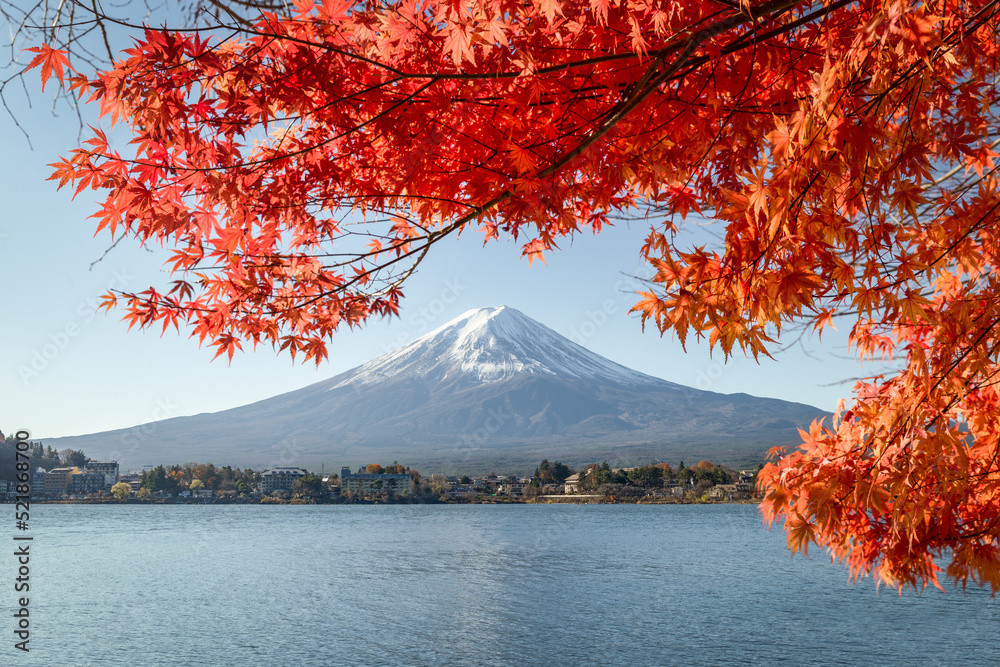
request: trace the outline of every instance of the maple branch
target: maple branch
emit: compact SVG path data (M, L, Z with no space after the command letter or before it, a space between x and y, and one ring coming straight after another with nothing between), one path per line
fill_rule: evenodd
M208 0L214 4L220 6L237 21L239 25L229 25L221 24L204 28L163 26L163 32L198 32L214 30L220 27L251 36L292 43L350 58L388 72L402 79L463 80L467 81L513 79L524 76L524 72L519 70L484 72L480 73L464 72L407 72L380 61L321 42L315 42L283 33L261 30L246 20L239 17L217 0ZM628 51L587 58L534 69L534 74L550 74L622 60L640 60L646 57L660 58L685 50L692 39L699 43L732 29L766 16L773 18L802 2L802 0L772 0L754 8L745 7L730 17L698 31L693 38L682 39L677 43L643 52ZM826 8L822 9L804 21L800 20L790 27L777 28L763 36L758 41L785 33L854 1L850 0L839 0ZM95 9L95 14L103 21L136 30L143 30L147 26L97 13ZM722 51L726 56L744 46L730 51ZM691 34L690 28L679 34ZM706 57L698 65L707 62ZM70 0L77 4L81 0Z
M564 166L604 136L661 85L672 78L681 69L698 46L721 33L756 19L745 10L702 30L685 40L683 48L679 45L660 50L661 55L657 56L644 75L636 84L633 94L619 105L608 112L609 117L598 131L592 133L589 137L537 175L538 178L545 178ZM764 14L780 12L796 4L800 0L773 0L758 8ZM663 63L663 54L680 50L679 55L663 73L655 74Z
M657 72L663 63L663 56L656 58L625 99L606 113L606 118L601 127L545 168L537 173L535 178L545 178L555 173L602 138L636 108L653 92L680 69L693 51L703 42L726 30L754 19L749 15L742 12L702 30L685 40L680 54L664 72ZM332 290L322 292L302 302L300 306L307 306L338 293L345 293L356 284L367 279L374 272L380 272L417 254L415 262L401 278L409 277L426 254L433 243L464 227L468 222L481 216L515 195L512 190L507 191L480 206L475 207L452 223L426 236L423 244L348 280ZM282 159L314 149L337 138L358 130L418 95L432 84L433 79L394 106L359 126L302 150L286 154L274 159ZM778 0L764 6L767 12L780 11L794 4L791 0ZM373 252L354 257L354 261L383 252ZM389 289L400 286L402 280L396 280L389 283ZM681 49L680 45L659 51L664 52ZM256 165L265 162L242 163L243 167ZM408 240L397 244L397 248L413 241Z
M109 61L114 61L114 56L108 38L104 23L98 20L97 24L99 28L108 57ZM91 7L95 16L99 16L102 14L98 9L97 0L91 0ZM63 3L66 0L60 0L60 9ZM54 21L53 28L56 26Z
M114 241L109 247L105 249L99 257L90 264L88 270L92 270L94 266L103 260L107 254L117 246L127 235L123 234L116 239Z
M699 44L732 26L739 25L751 19L742 12L738 18L728 19L701 31L688 40L679 57L663 73L655 74L663 63L662 57L657 57L634 87L629 97L607 113L608 117L600 128L571 150L536 174L536 178L546 178L556 172L598 141L679 69ZM425 244L419 248L403 254L386 263L381 264L377 270L382 270L419 252L418 264L434 242L465 226L468 222L481 216L513 196L513 192L508 190L497 197L475 208L449 225L427 236ZM337 288L336 292L328 292L315 296L302 304L307 305L337 292L345 291L351 286L364 278L358 275ZM778 0L769 4L775 8L768 11L776 11L794 4L793 0ZM415 269L415 265L403 276L408 276ZM397 287L403 281L397 281L392 284Z

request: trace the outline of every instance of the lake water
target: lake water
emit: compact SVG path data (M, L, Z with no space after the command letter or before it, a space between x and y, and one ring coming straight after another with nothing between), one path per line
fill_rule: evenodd
M0 663L42 665L768 665L1000 665L1000 604L983 591L877 592L870 579L850 585L844 568L818 552L810 559L788 556L781 533L764 530L754 505L281 506L41 505L31 508L31 654L13 650L14 618L5 613ZM13 583L16 564L11 554L0 560L0 576ZM5 584L5 609L15 610L12 584Z

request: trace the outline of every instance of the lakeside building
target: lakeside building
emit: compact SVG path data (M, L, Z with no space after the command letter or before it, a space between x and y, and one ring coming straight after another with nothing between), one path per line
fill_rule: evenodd
M291 491L296 480L308 474L303 470L298 468L274 468L264 471L261 475L261 480L259 486L260 490L265 494L269 494L275 491L284 490Z
M104 476L104 489L109 489L119 480L119 464L115 461L96 461L90 460L84 467L84 472L96 473Z
M564 484L563 493L566 494L578 493L580 489L579 488L581 482L579 473L575 473L564 480Z
M472 485L477 493L495 494L497 490L503 483L504 479L494 473L491 473L486 477L478 476L472 478Z
M42 489L45 495L51 497L58 497L64 495L87 495L100 492L109 488L106 484L107 476L103 473L74 466L55 468L43 474L43 486L37 486L39 476L36 471L34 480L35 488Z
M105 474L85 470L75 472L70 475L68 488L66 493L74 495L87 495L100 492L105 490Z
M476 495L476 492L470 481L468 484L462 484L459 477L455 476L447 476L444 480L444 487L445 494L451 497L470 497Z
M45 486L45 480L46 472L44 468L39 467L32 473L31 493L39 496L44 494Z
M513 498L520 498L524 496L525 491L531 482L531 478L518 478L515 476L509 476L498 488L496 493Z
M132 472L119 476L119 481L128 484L131 488L133 493L138 492L141 487L141 473Z
M186 490L182 491L177 494L179 498L211 499L216 497L216 492L211 489L204 489Z
M748 499L753 496L753 485L746 483L737 483L733 484L722 484L716 485L709 489L707 493L708 497L718 499L737 500Z
M352 473L350 468L344 467L341 472L341 488L342 492L352 491L361 493L368 492L392 491L401 495L406 495L410 493L411 483L411 476L406 473Z
M64 495L70 492L73 474L79 474L79 467L66 467L54 468L45 473L44 482L44 493L48 496L59 496Z
M58 467L47 471L40 467L35 469L31 478L31 492L34 496L57 498L64 495L88 495L107 491L119 480L118 463L114 461L90 461L82 468L75 466ZM138 474L133 488L138 488Z

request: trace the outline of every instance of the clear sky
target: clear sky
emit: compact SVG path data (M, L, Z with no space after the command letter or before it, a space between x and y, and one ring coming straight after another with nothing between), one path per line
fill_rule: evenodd
M708 345L690 341L686 354L676 340L641 328L637 317L627 315L640 283L634 278L650 273L640 262L639 249L648 227L641 221L578 237L530 268L516 243L494 242L484 247L481 235L472 230L436 246L407 286L400 317L338 333L322 366L294 364L267 346L236 355L230 365L183 334L127 331L119 312L95 312L96 301L109 287L139 290L166 284L162 250L147 251L126 240L91 268L110 244L109 236L93 237L96 193L86 191L76 200L47 180L49 164L78 145L79 123L74 114L64 108L51 112L51 98L35 89L26 94L9 90L8 103L30 137L30 144L1 109L3 159L0 163L0 278L2 282L0 343L0 428L6 433L22 428L41 438L98 432L175 416L212 412L253 402L333 376L418 337L469 309L504 304L519 310L602 355L634 369L678 383L725 393L741 392L802 402L831 411L863 372L846 354L843 335L828 331L821 344L814 338L760 363L739 356L724 363L720 353L710 357Z

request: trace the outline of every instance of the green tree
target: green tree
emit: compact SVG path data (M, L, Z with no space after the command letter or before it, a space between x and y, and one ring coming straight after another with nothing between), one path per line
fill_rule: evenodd
M81 450L66 449L61 451L62 460L65 466L74 467L84 467L89 460L89 459Z
M661 475L662 479L670 479L674 477L675 473L671 466L667 462L657 463L657 467L661 469Z
M170 494L176 494L179 488L177 482L168 475L163 465L159 465L151 470L144 472L141 477L140 482L141 487L146 489L152 493L163 492Z
M53 468L58 467L63 464L60 458L59 453L50 446L46 446L44 456L39 459L33 459L33 462L39 466L47 470L51 470Z
M219 479L217 488L221 490L235 490L237 476L239 471L234 469L230 466L226 466L218 470L218 475Z
M683 462L677 473L677 479L679 483L685 484L689 483L691 479L692 479L696 476L696 472L690 468L683 467Z
M559 484L563 483L567 478L574 474L574 470L562 462L557 461L553 464L551 474L553 482Z
M656 466L642 466L627 472L627 476L629 483L633 485L645 488L653 488L662 486L663 478L663 470Z
M699 465L698 469L692 469L695 473L695 478L697 482L708 482L714 485L731 483L735 478L734 473L726 468L712 464L711 467Z
M533 477L538 480L541 485L562 483L567 478L573 474L573 470L565 464L557 461L552 464L545 458L536 469Z
M216 489L219 482L219 476L214 464L209 463L194 466L191 472L192 476L201 480L204 484L205 488Z
M293 492L299 496L316 498L325 497L327 491L319 475L308 474L294 481L293 488Z
M592 476L592 486L596 488L612 482L613 474L609 464L605 459L600 466L593 471Z

